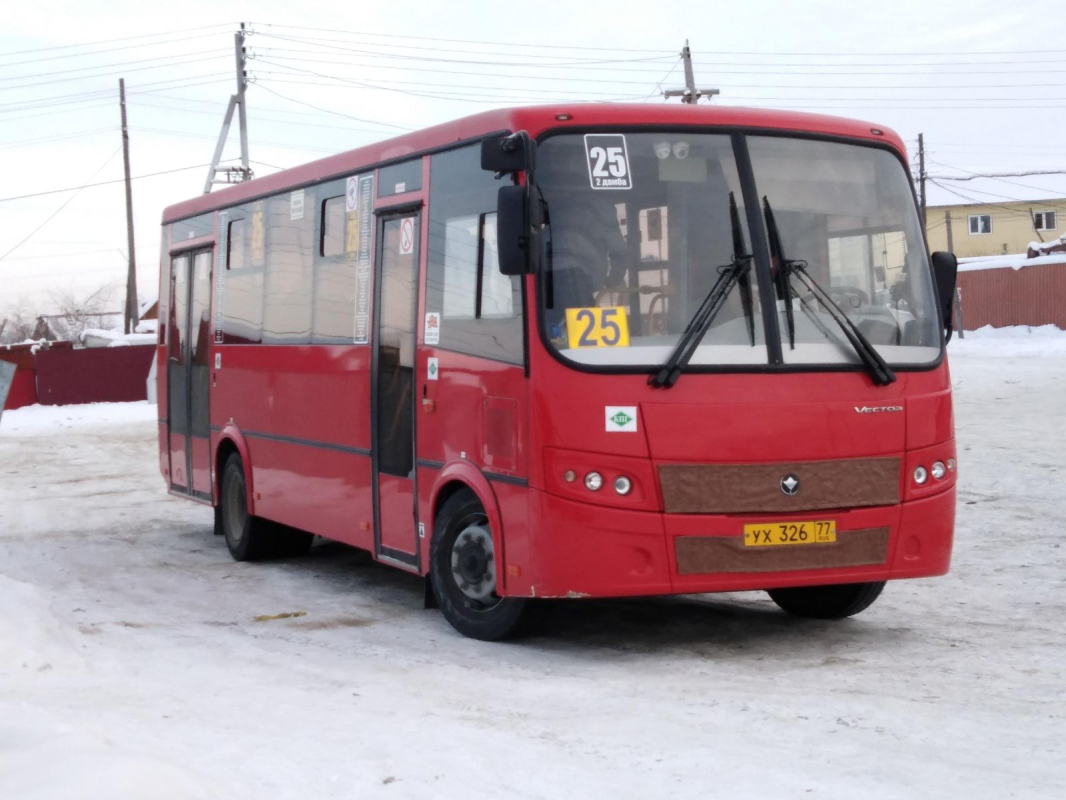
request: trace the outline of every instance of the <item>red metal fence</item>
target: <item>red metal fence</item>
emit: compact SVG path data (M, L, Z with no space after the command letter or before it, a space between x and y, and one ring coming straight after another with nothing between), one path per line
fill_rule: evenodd
M1020 269L1002 268L960 272L958 276L958 286L961 291L961 300L963 324L966 330L973 330L988 325L995 327L1018 325L1037 326L1051 323L1066 330L1066 259L1062 262L1025 266Z
M40 403L50 405L146 400L146 383L155 348L154 344L131 346L69 350L54 349L42 350L37 353L37 394Z

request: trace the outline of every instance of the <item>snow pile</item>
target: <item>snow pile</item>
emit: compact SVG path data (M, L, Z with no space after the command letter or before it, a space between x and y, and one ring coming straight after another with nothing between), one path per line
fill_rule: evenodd
M1057 264L1066 268L1066 254L1059 253L1031 258L1023 254L1009 254L997 256L987 256L959 258L958 272L964 272L1011 268L1016 271L1029 266Z
M80 666L82 662L62 625L52 612L49 601L35 586L17 581L0 574L0 675L22 669L45 672L57 667Z
M113 330L90 328L86 328L79 337L82 344L89 348L151 344L155 344L156 340L155 334L148 331L126 334L118 330Z
M31 725L0 724L0 797L24 800L177 800L207 800L218 796L203 783L171 764L152 758L135 756L120 752L110 743L111 737L94 737L67 724L57 723L40 714L28 714L26 708L6 708L0 704L0 719L15 720L36 717Z
M1054 325L1039 326L1010 326L998 328L987 326L971 331L966 331L964 338L960 338L957 331L949 345L950 356L963 355L976 355L996 357L1034 357L1066 355L1066 332Z
M134 423L157 420L158 411L155 404L144 401L101 403L59 406L33 405L5 412L0 423L0 432L5 433L31 434L93 425Z

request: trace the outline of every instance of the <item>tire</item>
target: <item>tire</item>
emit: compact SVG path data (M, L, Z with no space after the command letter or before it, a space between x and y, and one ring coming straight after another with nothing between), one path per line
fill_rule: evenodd
M768 590L769 597L782 609L795 616L818 619L840 619L856 615L870 606L881 594L885 586L885 582L846 584L778 589Z
M539 617L539 606L535 601L523 598L504 598L496 595L495 543L484 509L474 494L468 490L461 490L448 499L437 516L430 550L430 576L435 598L446 620L459 632L468 637L485 641L494 641L518 637L531 629Z
M248 513L247 502L247 486L243 465L239 454L233 452L227 460L222 475L219 510L217 516L228 550L236 561L252 561L305 554L311 546L313 535L273 523Z

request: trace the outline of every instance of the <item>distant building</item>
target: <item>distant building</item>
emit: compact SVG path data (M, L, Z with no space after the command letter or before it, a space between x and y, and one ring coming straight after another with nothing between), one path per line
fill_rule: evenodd
M1051 241L1060 237L1066 230L1066 197L1028 201L991 201L986 204L968 204L928 206L926 214L928 244L931 251L950 250L960 257L974 257L1026 253L1030 242Z

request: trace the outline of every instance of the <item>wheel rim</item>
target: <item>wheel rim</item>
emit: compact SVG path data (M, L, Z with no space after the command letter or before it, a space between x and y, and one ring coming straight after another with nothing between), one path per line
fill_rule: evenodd
M450 554L450 574L454 584L470 607L480 610L488 609L498 604L501 600L496 594L496 575L492 537L485 519L481 517L468 520L453 541Z
M239 545L242 539L248 516L246 504L246 496L243 475L238 473L228 482L223 500L226 523L225 534L234 546Z

